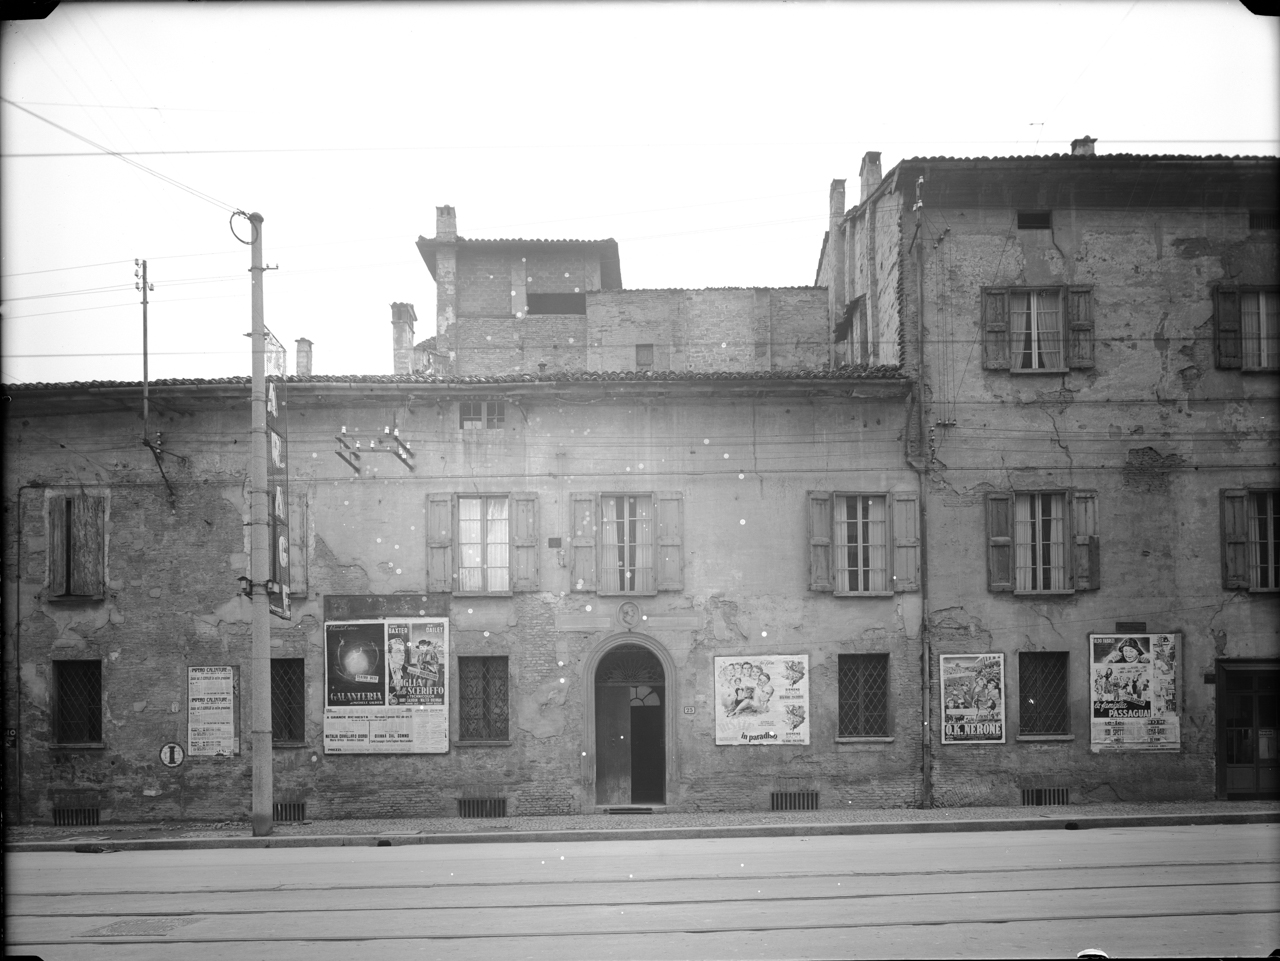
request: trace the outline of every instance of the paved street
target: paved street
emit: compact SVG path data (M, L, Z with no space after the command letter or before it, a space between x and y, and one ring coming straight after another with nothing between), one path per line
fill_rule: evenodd
M1280 831L1274 824L850 837L811 837L241 850L15 854L7 856L7 950L54 959L172 959L410 957L567 959L576 958L1072 957L1083 947L1099 947L1116 956L1265 955L1280 944Z

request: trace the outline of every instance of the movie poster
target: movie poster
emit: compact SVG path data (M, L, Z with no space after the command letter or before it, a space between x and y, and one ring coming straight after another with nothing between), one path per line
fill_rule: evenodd
M1004 668L1004 654L939 654L940 691L942 714L942 744L1005 743Z
M1176 751L1180 749L1180 729L1178 703L1180 634L1090 634L1089 638L1091 682L1091 750L1153 750Z
M716 745L747 745L810 744L808 655L764 655L744 658L716 657L714 681L716 730Z
M325 753L445 753L449 750L448 691L448 641L447 618L415 618L326 623L326 702L324 718Z

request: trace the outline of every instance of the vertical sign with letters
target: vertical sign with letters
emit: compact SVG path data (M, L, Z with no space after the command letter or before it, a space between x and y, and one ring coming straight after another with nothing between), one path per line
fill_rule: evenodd
M266 351L266 420L268 439L268 467L267 471L270 556L268 596L270 610L273 615L287 620L291 618L290 601L290 551L287 438L285 398L286 352L278 340L268 331Z

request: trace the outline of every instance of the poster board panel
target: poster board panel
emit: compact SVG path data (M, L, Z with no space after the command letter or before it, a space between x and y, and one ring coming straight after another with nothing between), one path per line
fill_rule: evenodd
M1089 634L1090 695L1090 731L1091 751L1098 752L1108 750L1175 751L1181 749L1179 709L1180 673L1180 634Z
M745 657L716 657L714 678L716 745L743 745L810 744L809 670L808 655L760 655Z
M939 655L939 672L943 744L1002 744L1006 741L1004 655L1000 653Z
M240 754L240 744L236 729L236 679L234 666L188 666L188 722L187 755L192 757L211 756L234 756Z

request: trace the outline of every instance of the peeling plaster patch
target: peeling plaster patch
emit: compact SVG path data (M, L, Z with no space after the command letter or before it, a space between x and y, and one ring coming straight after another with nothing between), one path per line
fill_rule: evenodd
M22 684L32 704L43 711L49 707L48 682L46 678L40 674L35 663L25 661L20 668L20 675Z
M1161 455L1153 448L1148 447L1139 449L1130 449L1127 461L1122 470L1123 484L1125 488L1147 493L1169 494L1170 485L1169 476L1171 471L1185 463L1184 458L1175 454Z

